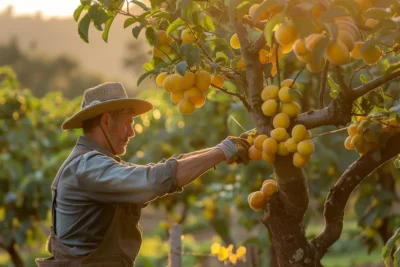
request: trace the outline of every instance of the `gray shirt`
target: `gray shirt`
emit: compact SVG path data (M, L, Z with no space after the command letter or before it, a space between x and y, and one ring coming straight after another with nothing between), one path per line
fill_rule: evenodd
M57 188L56 207L56 233L59 238L70 250L74 255L85 255L94 250L102 240L112 220L115 210L115 204L121 204L128 208L129 212L140 217L141 208L147 203L166 194L183 190L177 187L176 180L177 160L173 158L155 164L139 165L124 162L119 157L115 157L104 148L94 141L82 135L77 141L77 145L82 145L93 150L71 161L64 169Z

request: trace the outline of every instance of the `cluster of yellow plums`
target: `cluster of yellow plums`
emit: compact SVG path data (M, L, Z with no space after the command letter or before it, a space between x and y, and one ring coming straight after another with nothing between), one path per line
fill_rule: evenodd
M336 17L332 23L337 27L338 31L337 37L335 41L330 40L326 48L325 53L320 62L314 62L316 61L313 57L313 51L318 43L323 40L328 40L329 37L323 32L313 33L305 38L299 38L299 34L293 24L287 23L282 23L275 32L275 38L282 48L282 53L288 53L293 50L297 58L301 61L306 63L306 67L310 72L317 73L321 71L325 65L327 60L336 65L342 65L348 63L351 57L357 59L363 59L366 63L371 65L376 63L380 59L382 52L378 46L372 45L362 49L364 42L360 41L360 33L353 19L349 16ZM371 25L376 22L368 21L368 24Z
M248 195L248 201L250 208L254 210L254 211L258 211L263 210L265 206L268 202L272 195L276 193L278 190L277 184L276 184L275 180L269 179L263 182L262 186L259 191L257 191L253 192Z
M378 46L374 45L370 45L361 49L365 43L360 40L361 36L359 30L354 21L350 16L343 16L334 18L330 22L323 24L337 29L337 37L328 36L328 31L323 27L322 16L327 7L320 3L316 3L309 11L315 23L315 27L312 34L304 38L300 38L300 34L292 22L288 21L282 23L278 25L274 33L274 37L280 47L279 51L285 55L293 50L297 58L301 61L306 63L306 66L309 71L315 73L321 72L327 60L334 64L339 65L345 64L349 62L350 58L361 59L371 65L376 63L382 55L382 52ZM253 4L249 9L248 15L254 23L269 20L283 9L283 5L275 4L264 10L256 14L257 9L262 5L260 4ZM325 39L328 43L323 57L318 60L314 59L312 53L319 41ZM373 6L372 0L356 0L362 13ZM375 19L369 18L362 22L366 27L373 28L380 22ZM241 48L236 33L231 38L230 43L233 48ZM265 55L267 50L263 49L260 52L260 61L265 65ZM243 57L238 64L238 68L244 68ZM271 73L273 76L276 72L275 64ZM273 59L268 61L274 64ZM270 52L276 50L272 48ZM295 1L297 4L301 1Z
M157 57L163 57L169 54L171 49L170 43L174 40L173 39L170 35L167 35L165 30L158 30L157 33L157 45L153 46L152 51L153 55ZM181 32L180 36L182 43L191 43L196 41L196 37L193 31L189 28L184 28Z
M298 91L298 84L291 79L287 79L282 81L279 87L275 85L266 85L263 90L261 94L261 98L264 102L261 107L262 111L265 116L274 116L279 111L285 114L290 118L297 116L300 112L300 105L295 101L293 96L297 93L299 93L294 91L296 90Z
M275 128L271 131L270 136L264 135L259 135L254 139L254 143L249 150L249 158L252 160L263 160L268 163L273 164L275 161L277 155L282 156L286 156L293 153L293 165L299 168L305 166L310 160L312 154L315 150L313 142L311 140L312 134L303 125L299 124L294 126L291 132L291 137L285 127L289 127L290 121L288 116L284 113L280 113L274 117L273 123Z
M212 255L216 255L219 261L224 262L228 261L233 264L235 264L240 260L245 262L246 248L247 247L241 246L238 247L234 253L233 250L234 246L231 244L226 247L217 242L216 242L212 244L211 249L211 253Z
M206 96L205 94L209 89L211 84L218 87L222 87L224 83L224 80L222 76L218 75L211 77L210 73L205 70L201 70L193 72L191 71L186 71L185 75L183 76L176 72L176 73L169 74L166 72L162 72L156 76L156 81L157 85L163 87L170 95L171 100L173 103L178 105L179 112L183 114L190 114L194 112L195 108L199 108L203 106L206 100Z
M392 118L385 120L381 121L363 117L356 123L350 125L347 129L349 136L345 140L344 145L346 149L350 150L354 150L359 153L360 157L367 153L380 147L381 137L382 133L387 133L391 136L396 134L396 133L400 132L400 123L396 122L396 118Z

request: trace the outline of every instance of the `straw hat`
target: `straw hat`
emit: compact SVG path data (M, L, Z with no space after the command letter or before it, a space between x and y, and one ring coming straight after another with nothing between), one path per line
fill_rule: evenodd
M124 87L121 83L113 82L111 83L105 83L89 89L84 92L81 110L68 119L63 123L61 128L64 130L71 129L82 128L82 122L86 120L97 116L104 113L126 108L131 108L133 111L133 117L137 116L151 110L153 106L150 102L143 100L128 97Z

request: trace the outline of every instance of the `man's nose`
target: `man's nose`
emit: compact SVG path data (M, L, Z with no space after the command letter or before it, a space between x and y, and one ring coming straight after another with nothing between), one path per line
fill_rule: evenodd
M129 138L130 138L135 136L135 132L133 128L134 127L129 127L128 129L128 133L127 133Z

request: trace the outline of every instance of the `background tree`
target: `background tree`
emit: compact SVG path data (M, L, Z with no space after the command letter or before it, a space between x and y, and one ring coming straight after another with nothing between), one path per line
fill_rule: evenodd
M24 266L18 248L25 244L32 246L41 240L43 244L47 237L43 235L39 222L47 219L51 200L50 184L58 169L60 164L69 153L76 140L77 132L62 132L58 125L63 122L65 114L71 115L79 108L80 98L73 101L64 101L61 93L50 93L41 99L35 98L28 89L24 89L19 83L14 72L9 67L0 67L0 74L0 193L0 247L8 252L15 267Z
M92 74L82 69L77 61L67 56L63 55L55 57L37 55L30 50L30 53L22 51L19 45L18 39L14 38L4 45L0 45L0 66L7 65L11 67L17 74L19 83L24 87L28 87L36 97L42 97L49 92L63 92L64 96L71 98L81 95L85 88L90 88L100 83L104 82L103 78L99 75Z
M263 221L271 236L280 266L321 266L321 260L331 245L339 239L342 231L345 206L352 191L377 168L400 153L398 78L400 74L398 61L399 41L399 3L395 1L372 1L368 0L346 1L286 1L268 0L263 2L249 1L200 2L196 1L150 1L150 7L138 1L130 1L124 7L124 1L99 1L83 0L73 15L78 22L78 31L82 39L88 43L88 28L91 23L98 29L103 31L103 39L107 41L109 29L115 16L119 14L127 16L124 27L133 25L132 34L136 38L143 29L153 52L153 58L143 66L146 72L139 78L138 83L148 76L157 74L157 83L165 88L182 114L189 114L203 106L210 87L235 97L232 104L243 103L255 128L246 135L254 137L255 145L250 153L253 159L262 159L273 166L276 182L266 183L266 188L251 194L249 200L252 209L263 210ZM351 163L330 188L324 204L325 229L314 238L308 241L304 230L303 219L309 203L309 192L304 168L315 149L310 130L330 125L342 127L351 123L345 143L346 149L358 151L360 157ZM145 11L140 14L130 14L129 5L138 5ZM318 101L313 102L307 96L318 94ZM301 82L300 77L308 77L308 82ZM293 65L287 63L289 58L294 59ZM302 104L303 114L298 103Z

